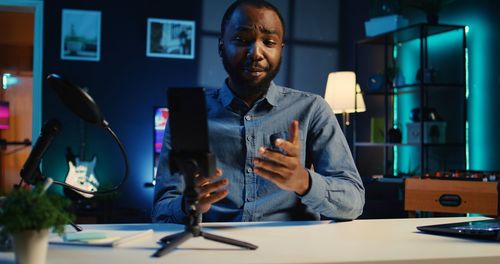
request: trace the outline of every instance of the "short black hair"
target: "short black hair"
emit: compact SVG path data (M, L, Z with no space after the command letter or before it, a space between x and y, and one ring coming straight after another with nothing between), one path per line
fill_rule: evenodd
M283 31L283 39L284 41L285 31L285 25L284 20L281 14L277 8L275 6L268 2L264 0L237 0L230 5L225 12L221 22L221 38L222 38L225 32L226 25L236 9L241 6L246 5L255 7L260 8L264 8L269 9L275 12L278 16L282 25Z

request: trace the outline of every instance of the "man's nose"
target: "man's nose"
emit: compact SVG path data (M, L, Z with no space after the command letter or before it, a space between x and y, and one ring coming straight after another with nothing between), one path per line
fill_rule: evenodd
M249 46L247 52L247 57L255 61L258 61L263 59L262 49L261 45L257 42L254 42L250 45Z

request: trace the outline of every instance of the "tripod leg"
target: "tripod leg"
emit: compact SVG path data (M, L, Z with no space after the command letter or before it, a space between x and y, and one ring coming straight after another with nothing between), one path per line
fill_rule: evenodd
M254 250L258 248L259 247L253 244L237 240L225 237L212 234L204 232L203 231L200 235L206 239L226 244L237 246L243 248Z
M159 242L165 245L166 244L171 244L173 240L174 241L177 241L179 237L184 236L187 231L183 231L185 232L181 232L170 235L163 237L159 240Z
M193 237L193 234L185 231L180 233L176 234L163 238L162 237L162 242L164 238L169 238L171 239L165 241L166 244L165 244L152 255L152 257L160 257L169 253L175 249L184 242L190 238Z

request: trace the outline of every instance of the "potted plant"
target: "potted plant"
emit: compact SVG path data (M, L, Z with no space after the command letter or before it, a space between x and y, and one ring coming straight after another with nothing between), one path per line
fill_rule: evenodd
M62 197L45 193L42 186L37 186L32 189L14 188L3 201L0 210L0 223L6 232L10 233L13 237L16 262L22 264L41 263L45 263L48 246L48 229L53 227L53 231L61 235L64 233L64 226L72 221L73 216L65 210L69 205L69 201Z

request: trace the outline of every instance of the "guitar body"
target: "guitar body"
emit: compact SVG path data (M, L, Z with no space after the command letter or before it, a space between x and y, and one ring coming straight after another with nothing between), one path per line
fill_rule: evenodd
M95 175L94 169L97 161L95 156L89 161L83 161L78 157L74 157L74 163L71 159L68 162L69 169L66 177L65 182L66 183L81 189L88 191L95 192L99 188L99 183ZM94 195L76 191L81 195L86 198L90 198Z
M80 123L80 153L78 157L74 155L71 147L67 147L66 152L66 160L68 163L69 170L65 179L65 183L86 191L95 192L99 189L99 182L96 177L94 170L97 162L95 154L90 161L87 161L85 157L86 139L86 124L81 120ZM65 188L64 193L70 198L74 200L79 200L83 197L88 198L93 198L93 194L84 193L80 191L70 191Z

